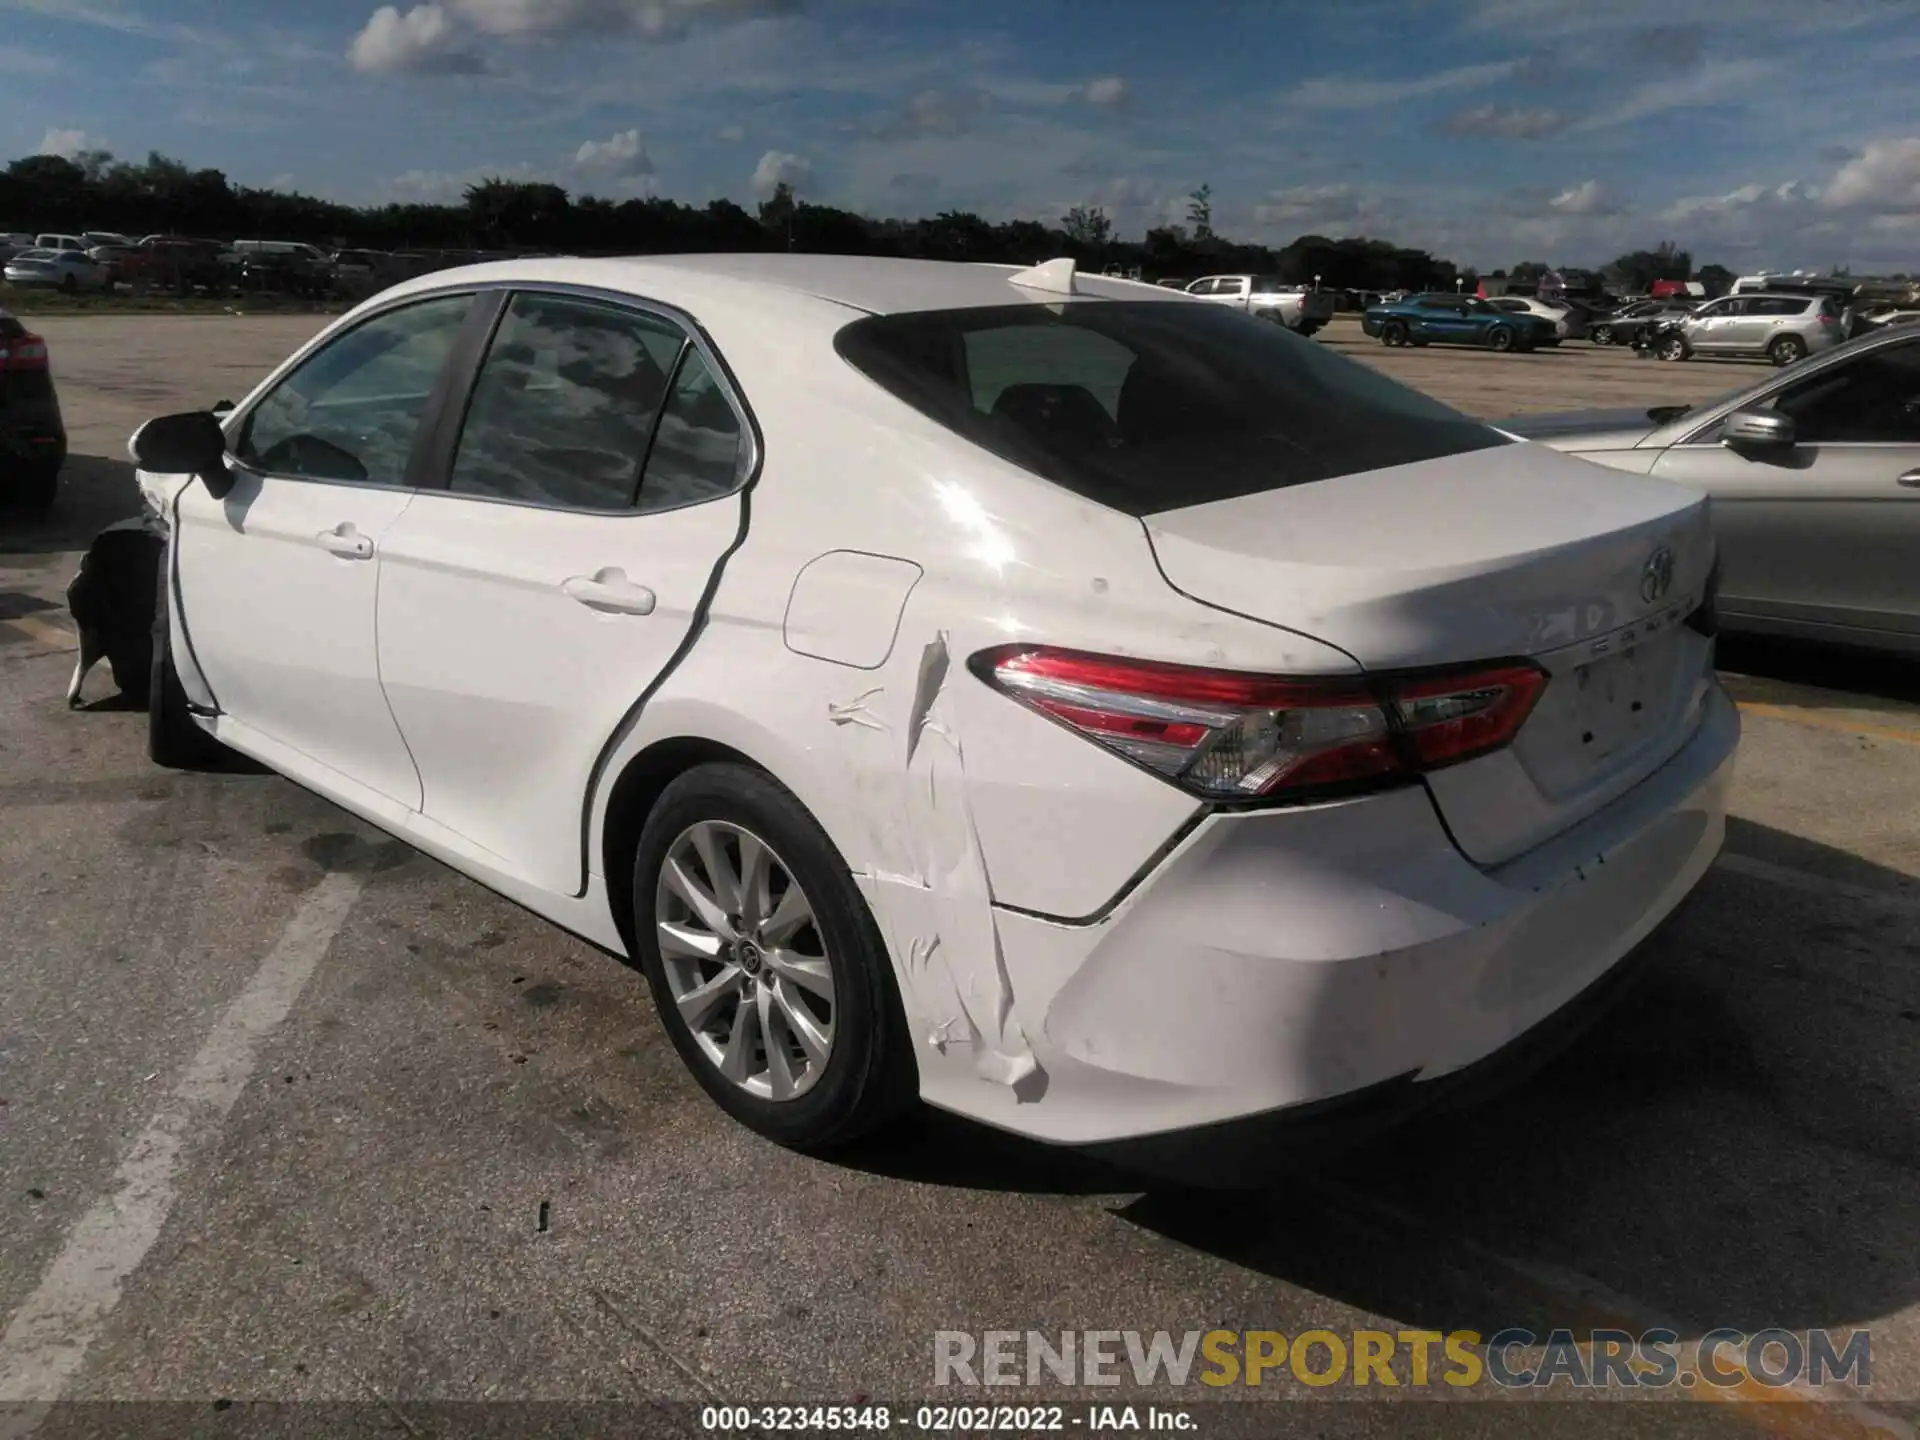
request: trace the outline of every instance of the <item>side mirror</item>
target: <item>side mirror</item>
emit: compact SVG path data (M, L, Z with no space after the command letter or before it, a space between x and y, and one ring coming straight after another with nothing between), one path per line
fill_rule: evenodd
M1771 448L1790 447L1795 444L1795 425L1791 417L1767 410L1742 410L1734 413L1727 418L1722 431L1722 443L1729 447Z
M211 412L199 411L160 417L143 424L133 437L128 448L140 470L166 474L191 474L201 479L215 499L222 499L233 487L233 479L225 464L226 442L219 420Z

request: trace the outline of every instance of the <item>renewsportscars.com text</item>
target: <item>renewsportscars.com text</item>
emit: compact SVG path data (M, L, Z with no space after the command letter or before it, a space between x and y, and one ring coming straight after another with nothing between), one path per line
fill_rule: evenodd
M1188 1331L1177 1338L1167 1331L940 1331L933 1338L933 1384L943 1387L1070 1385L1081 1386L1259 1386L1266 1383L1395 1387L1606 1388L1641 1389L1792 1385L1871 1384L1871 1336L1865 1331L1714 1330L1688 1342L1673 1330L1592 1330L1580 1341L1570 1329L1537 1332L1511 1327L1493 1334L1410 1330Z

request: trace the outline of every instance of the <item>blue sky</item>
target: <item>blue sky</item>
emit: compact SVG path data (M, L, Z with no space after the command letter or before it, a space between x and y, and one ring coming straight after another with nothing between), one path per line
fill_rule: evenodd
M1074 204L1103 204L1124 236L1184 212L1186 192L1209 183L1221 233L1281 244L1304 232L1378 235L1486 267L1533 259L1581 265L1669 237L1737 270L1761 265L1920 269L1920 0L1315 0L1315 4L1084 0L434 0L385 8L360 0L248 6L211 0L0 0L0 157L98 146L128 156L156 149L248 184L286 186L348 202L453 198L486 173L554 180L579 193L752 201L783 177L809 198L883 215L967 208L992 216L1055 216Z

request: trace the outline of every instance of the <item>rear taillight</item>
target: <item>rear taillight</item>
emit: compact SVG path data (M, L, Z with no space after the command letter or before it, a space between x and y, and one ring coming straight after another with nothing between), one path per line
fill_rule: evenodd
M1205 798L1224 801L1298 797L1391 783L1496 750L1511 741L1537 701L1547 676L1530 666L1513 665L1359 681L1286 678L1150 662L1016 644L979 653L970 666L981 679L1016 700Z
M38 335L28 334L10 342L0 343L0 370L13 371L45 371L48 367L48 350L44 341Z

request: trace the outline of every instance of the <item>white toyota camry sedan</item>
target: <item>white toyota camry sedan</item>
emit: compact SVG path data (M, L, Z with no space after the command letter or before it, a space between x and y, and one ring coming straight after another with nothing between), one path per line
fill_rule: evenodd
M333 324L230 411L153 420L131 442L145 494L169 531L150 731L157 761L191 766L221 747L243 752L643 970L675 1046L720 1106L783 1144L824 1147L864 1132L916 1098L1028 1136L1135 1159L1246 1152L1245 1140L1404 1114L1572 1031L1706 870L1720 847L1739 720L1712 671L1714 546L1703 496L1517 441L1306 340L1166 289L1072 271L839 257L742 255L513 262L429 275L384 292Z

